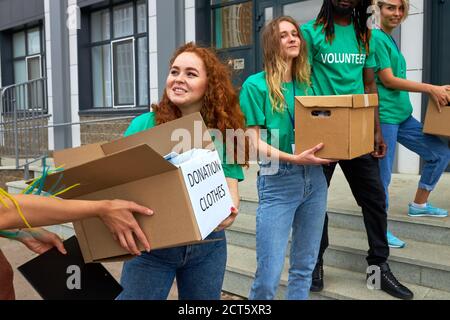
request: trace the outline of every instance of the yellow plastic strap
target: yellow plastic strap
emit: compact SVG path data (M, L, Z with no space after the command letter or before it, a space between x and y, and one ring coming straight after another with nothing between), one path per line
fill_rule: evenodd
M14 197L13 197L8 193L2 189L0 187L0 194L4 195L7 198L13 203L17 210L20 216L27 228L32 229L31 225L29 224L24 215L18 203Z
M0 202L4 207L9 208L8 204L5 202L3 197L0 193Z
M32 188L36 181L40 180L43 176L41 174L41 176L34 179L21 193L22 194L27 194L27 193L31 187ZM64 168L62 167L64 166L60 166L52 170L49 170L48 174L51 174L59 171Z
M57 196L67 192L81 185L79 182L78 184L76 184L65 189L51 196L52 197L57 197Z

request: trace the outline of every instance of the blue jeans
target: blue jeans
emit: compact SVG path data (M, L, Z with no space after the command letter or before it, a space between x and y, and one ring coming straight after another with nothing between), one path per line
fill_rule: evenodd
M280 163L279 169L269 174L265 167L261 166L257 182L258 186L259 204L257 211L256 224L257 270L249 298L253 300L269 300L275 297L284 265L289 238L292 229L292 237L288 286L286 300L308 300L312 279L312 275L318 255L325 217L327 198L327 185L321 166L302 166L285 163Z
M392 170L396 147L397 142L419 155L425 162L419 184L419 188L429 191L433 191L443 173L449 164L450 158L450 150L447 145L443 143L440 139L435 136L423 133L423 125L412 116L404 122L398 125L386 124L381 124L383 136L388 148L386 157L380 161L381 178L386 194L386 202L388 207L389 202L388 191L391 180Z
M117 299L122 300L163 300L167 298L176 277L177 283L179 300L220 300L226 264L227 254L225 231L213 232L206 240L222 239L214 242L159 250L154 250L149 253L145 253L125 263L122 271L121 284L124 290Z

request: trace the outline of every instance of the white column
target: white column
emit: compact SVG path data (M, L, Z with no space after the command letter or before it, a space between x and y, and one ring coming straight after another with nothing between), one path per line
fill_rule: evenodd
M403 23L401 31L401 50L406 59L408 68L407 71L407 79L420 82L422 81L423 67L423 49L424 27L424 0L410 0L411 6L410 15L407 20ZM414 174L419 174L420 168L420 157L402 146L400 146L398 153L398 167L399 173ZM410 95L414 110L413 114L416 119L420 120L422 113L422 94L416 93L410 93Z
M71 100L70 104L71 108L71 120L74 124L80 121L79 114L79 103L78 68L78 42L77 29L71 28L69 31L69 48L70 56L69 54L70 74L70 90ZM72 133L72 147L77 147L81 145L81 136L80 125L74 125L71 127ZM77 5L77 0L68 0L68 7L75 6Z
M158 84L158 64L157 25L157 17L156 0L148 0L148 10L149 32L148 36L149 40L149 62L150 94L150 103L159 103Z
M195 4L195 0L185 0L185 39L186 43L189 42L195 42L196 40L196 17Z
M46 73L47 77L48 107L48 114L51 116L48 121L48 125L54 125L53 116L53 97L52 72L52 58L51 43L50 20L50 10L51 0L44 0L45 39L46 41L45 45L46 47L46 64L47 68ZM48 128L48 150L54 150L54 128Z

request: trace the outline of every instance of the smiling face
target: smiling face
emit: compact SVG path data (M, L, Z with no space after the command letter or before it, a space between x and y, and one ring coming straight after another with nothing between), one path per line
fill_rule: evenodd
M300 49L301 43L299 35L298 27L287 21L280 21L279 27L281 46L282 55L288 59L294 59L298 57L300 53Z
M403 2L400 0L387 0L381 7L381 23L384 28L390 30L394 29L400 25L403 20L405 16L405 8Z
M176 58L170 70L166 83L166 92L169 100L179 108L183 114L189 109L189 112L196 112L200 111L207 88L207 74L205 65L201 58L194 53L190 52L184 52Z
M336 13L343 16L350 15L355 8L359 5L360 1L361 0L332 0L333 7Z

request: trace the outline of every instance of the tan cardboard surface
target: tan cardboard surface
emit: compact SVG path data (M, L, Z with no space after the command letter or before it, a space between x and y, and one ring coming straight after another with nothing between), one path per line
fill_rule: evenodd
M196 113L182 118L182 121L173 121L163 124L157 126L158 130L151 129L108 143L102 145L102 148L105 154L111 154L139 144L147 144L154 150L161 155L164 156L173 151L174 147L180 145L180 139L181 135L188 138L183 140L183 145L189 146L189 149L183 151L187 151L193 148L203 149L210 145L212 141L209 134L204 135L206 139L202 139L204 133L208 131L201 117L198 113ZM195 121L197 125L197 130L200 134L196 133L192 123ZM174 134L174 132L179 134L180 135Z
M442 112L439 112L438 108L431 98L428 105L426 117L424 125L424 132L430 134L437 135L450 138L450 106L442 106L441 108ZM450 91L449 94L450 97Z
M202 242L200 233L180 169L166 161L163 156L171 152L173 147L179 144L179 136L170 141L174 129L185 129L179 132L185 139L198 142L192 146L204 147L212 145L210 136L202 120L199 113L154 128L133 136L102 145L98 144L58 152L54 159L57 164L65 163L67 170L51 175L47 178L45 190L53 186L60 176L65 187L78 183L82 185L63 194L63 198L70 198L90 200L126 199L151 208L156 213L151 217L136 215L136 219L151 243L153 249L164 248ZM126 251L114 240L110 232L100 219L94 218L74 223L78 239L86 262L116 261L129 258ZM170 149L164 142L169 141ZM202 139L203 135L210 139ZM193 124L196 120L196 130Z
M86 145L81 147L75 148L59 151L55 151L53 155L55 162L56 166L63 166L66 170L68 169L84 163L102 158L105 155L103 151L101 143Z
M372 152L374 147L374 107L378 105L378 95L345 95L343 96L316 96L296 97L296 130L295 134L296 146L296 154L300 153L314 147L320 143L324 143L325 147L320 151L315 154L319 157L328 159L345 160L352 159L365 154Z

